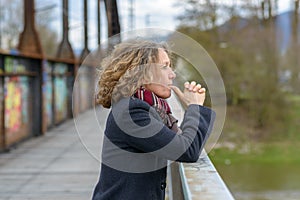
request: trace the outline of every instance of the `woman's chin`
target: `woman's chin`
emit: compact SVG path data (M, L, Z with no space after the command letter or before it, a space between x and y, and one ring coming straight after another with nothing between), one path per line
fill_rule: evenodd
M160 92L159 94L155 94L161 98L166 99L170 97L171 95L171 88L170 90L166 90L162 92Z
M165 99L170 97L171 95L171 88L167 86L160 84L147 84L149 85L145 85L146 89L147 89L151 91L156 95L161 98Z

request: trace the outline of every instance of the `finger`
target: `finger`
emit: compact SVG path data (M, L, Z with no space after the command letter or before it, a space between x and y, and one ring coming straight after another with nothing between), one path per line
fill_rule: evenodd
M170 85L170 87L180 99L183 99L184 95L181 90L177 87L172 85L171 87Z
M201 85L199 84L198 84L194 87L193 92L197 92L201 89Z
M196 84L196 82L194 81L192 81L189 87L189 90L192 91Z
M205 93L206 91L206 89L205 88L201 88L198 92L201 94Z
M183 92L177 87L175 86L170 86L170 87L175 93L178 97L184 108L185 109L187 108L187 104L188 105Z
M185 89L189 89L190 83L189 82L185 82L184 85Z

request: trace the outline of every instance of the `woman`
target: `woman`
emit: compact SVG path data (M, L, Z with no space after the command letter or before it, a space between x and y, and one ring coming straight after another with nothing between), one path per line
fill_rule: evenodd
M94 190L93 200L112 199L132 200L141 199L146 200L151 199L158 200L165 198L167 160L182 162L196 162L211 131L215 115L211 109L203 106L205 98L205 88L193 81L184 83L185 88L183 93L173 85L173 81L176 76L171 67L169 52L166 45L147 41L131 41L133 42L122 43L115 47L111 55L104 59L99 77L98 87L97 102L105 108L111 108L106 124L105 134L102 151L101 171L99 180ZM177 121L172 115L171 109L166 100L171 96L172 89L187 108L180 129L177 125Z

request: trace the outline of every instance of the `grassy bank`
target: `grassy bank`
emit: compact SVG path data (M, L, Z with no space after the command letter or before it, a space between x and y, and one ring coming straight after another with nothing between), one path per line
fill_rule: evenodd
M286 115L286 121L274 121L274 126L272 126L267 129L259 129L253 128L253 119L250 118L247 112L242 108L230 106L227 109L227 116L223 131L218 143L210 153L210 157L214 163L226 164L247 162L262 163L278 163L282 162L289 163L300 163L300 96L293 95L293 96L288 97L289 101L289 110L282 110L282 114Z
M231 147L224 147L216 148L211 151L209 155L212 161L216 164L234 164L247 162L258 163L300 163L300 141L284 141L280 142L258 143L247 143L234 146L232 144L227 146Z

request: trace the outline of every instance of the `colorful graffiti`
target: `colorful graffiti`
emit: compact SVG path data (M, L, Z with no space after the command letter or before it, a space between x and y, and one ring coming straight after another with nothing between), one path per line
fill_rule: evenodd
M94 91L91 91L91 85L93 85L92 79L89 77L92 75L89 67L83 66L82 68L81 66L80 76L78 76L79 78L80 96L80 111L84 111L91 107L92 106L92 102L90 98L93 93L92 94L90 93Z
M47 127L49 127L53 124L53 120L52 101L52 91L53 93L52 84L52 68L49 62L45 61L44 60L43 67L43 86L42 86L44 102L45 102L44 107L46 116L46 121Z
M8 132L17 132L21 128L22 124L27 124L29 120L28 115L29 101L28 103L29 95L29 78L25 77L14 76L12 77L5 77L5 127ZM25 66L20 64L17 59L14 59L8 56L5 60L5 64L4 68L5 72L12 72L16 73L21 72L25 72L26 70Z
M59 122L67 118L67 108L68 103L67 100L68 94L67 83L67 79L66 75L65 75L68 69L68 67L66 64L56 63L54 66L54 72L55 76L54 80L55 100L55 114L56 122Z
M0 77L0 128L4 127L4 124L2 124L3 119L4 115L3 117L4 114L3 111L4 107L3 109L4 94L3 81L3 77ZM0 69L0 74L4 73L3 72L3 69L1 68ZM0 133L1 135L1 131L0 129ZM3 66L0 66L0 68L1 67Z
M21 102L22 92L20 87L19 86L17 77L7 78L6 76L5 81L5 83L7 92L5 96L5 128L7 128L9 133L10 132L15 132L19 130L21 126L22 118L22 109Z

